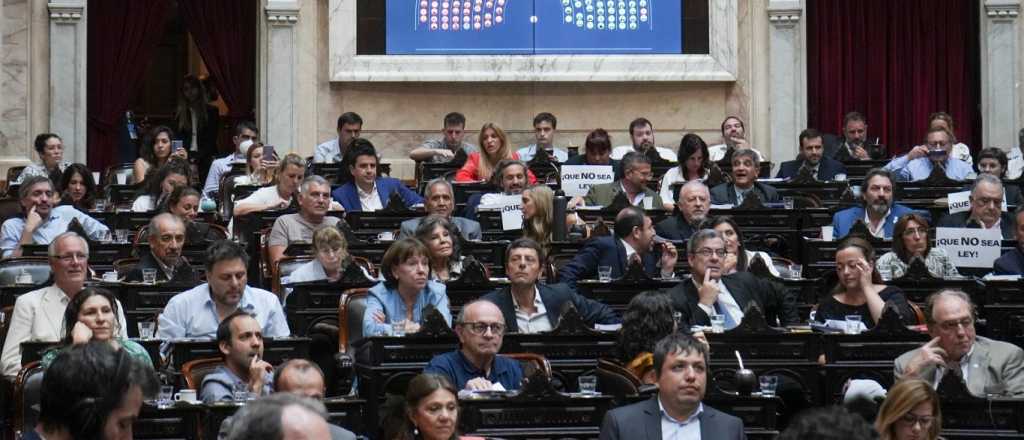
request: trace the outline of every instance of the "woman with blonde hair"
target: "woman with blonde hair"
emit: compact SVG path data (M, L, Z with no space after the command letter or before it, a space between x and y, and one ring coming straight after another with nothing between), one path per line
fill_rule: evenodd
M890 389L875 421L875 427L879 434L881 440L934 440L940 438L938 434L941 429L941 409L938 396L930 384L923 380L917 379L907 379L899 382Z
M539 184L526 188L522 193L523 231L523 236L529 238L546 247L552 240L553 212L553 203L554 193L547 185Z
M484 124L480 130L478 140L480 147L480 151L469 154L466 162L456 174L455 181L460 182L485 181L490 180L499 162L506 159L519 160L519 154L511 150L506 133L494 123L489 122ZM528 172L529 183L535 183L536 179L532 172Z

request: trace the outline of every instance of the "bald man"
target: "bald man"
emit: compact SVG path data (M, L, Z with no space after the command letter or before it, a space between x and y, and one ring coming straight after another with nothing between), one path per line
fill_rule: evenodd
M444 375L459 389L478 390L492 390L497 383L507 390L519 389L522 379L523 373L518 361L497 354L501 348L506 326L502 312L494 303L486 300L477 300L463 307L455 324L455 330L460 342L460 349L435 356L423 372Z

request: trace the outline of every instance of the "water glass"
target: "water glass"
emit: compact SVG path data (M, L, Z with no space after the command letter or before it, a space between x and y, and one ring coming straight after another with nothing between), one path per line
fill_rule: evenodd
M760 390L763 396L766 397L773 397L775 396L778 383L778 377L770 375L763 375L759 377Z
M244 403L249 399L250 395L248 384L244 382L238 382L232 385L232 394L233 400L237 403Z
M794 209L795 204L794 199L793 197L784 197L783 200L784 205L785 209L790 210Z
M802 278L802 265L798 264L789 264L789 278L791 279L798 280Z
M106 210L107 202L105 199L96 199L94 202L94 210L98 212L103 212Z
M859 315L845 315L845 321L846 325L844 334L850 334L855 335L860 333L862 324L862 317Z
M140 338L145 340L153 338L155 333L156 323L153 321L141 321L137 323Z
M721 314L715 314L710 316L711 328L711 332L717 334L724 333L725 329L725 315Z
M146 284L156 284L156 279L157 273L156 269L151 268L147 268L142 270L143 278L143 282Z
M160 385L159 392L157 402L157 406L162 409L170 407L173 402L173 398L174 388L172 385Z
M586 376L582 376L578 377L579 392L583 394L597 394L597 377L595 376L590 375Z
M391 323L391 332L392 336L397 337L404 337L406 334L406 321L402 320L404 321L397 322Z
M599 266L598 271L599 281L603 283L607 283L612 280L611 276L612 270L612 266Z
M116 229L115 232L116 242L123 244L128 243L128 235L129 231L125 229Z

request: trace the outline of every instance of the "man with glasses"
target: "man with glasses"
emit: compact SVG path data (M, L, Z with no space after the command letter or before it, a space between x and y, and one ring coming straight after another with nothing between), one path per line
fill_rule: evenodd
M88 262L89 254L88 245L85 240L74 232L64 232L56 237L50 244L48 250L49 261L54 283L46 287L26 293L17 298L11 318L11 322L0 358L0 372L9 379L14 380L21 368L22 362L21 343L30 341L57 342L64 337L63 320L64 312L71 299L83 288L89 272ZM118 337L128 338L123 309L118 301Z
M0 229L0 250L5 258L22 256L22 245L33 244L49 244L55 237L68 230L69 225L74 221L78 222L84 232L93 240L97 240L110 231L107 226L69 205L55 206L53 183L45 176L32 176L25 179L19 188L18 194L23 216L16 216L4 221Z
M272 266L276 264L284 255L286 248L293 243L311 243L313 238L313 232L322 225L335 226L342 221L340 218L326 215L332 204L330 189L330 184L322 177L315 174L304 179L299 187L298 199L299 213L281 215L275 221L267 241L269 258Z
M446 114L443 123L442 138L425 141L421 146L410 151L409 158L417 162L440 163L450 162L459 151L464 151L467 156L471 153L480 151L477 147L464 141L466 120L463 114L456 112Z
M940 227L975 228L1000 230L1003 239L1014 240L1016 226L1014 216L1009 213L1002 211L1003 196L1003 185L1000 179L989 174L980 174L977 179L971 191L970 199L971 205L970 211L961 212L947 215L936 225Z
M148 226L148 242L150 247L149 252L142 255L139 262L129 272L126 277L126 281L140 282L144 280L143 271L149 269L156 270L156 280L162 282L171 282L183 284L193 284L199 279L193 268L182 254L186 238L184 222L178 217L170 213L163 213L153 217Z
M919 181L927 178L935 167L941 168L949 179L956 181L965 181L974 174L971 166L965 162L952 156L953 137L945 128L939 127L930 128L926 136L926 144L916 146L908 153L893 160L883 168L892 172L898 181Z
M627 201L632 205L647 209L664 207L659 193L645 186L652 175L651 162L646 155L636 152L629 152L621 160L621 165L623 172L623 178L610 183L600 184L592 186L582 200L586 206L609 206L620 192L625 194ZM576 198L575 204L579 204L580 200Z
M977 336L975 330L975 307L967 294L959 290L943 289L929 296L926 301L925 315L929 334L933 339L919 348L903 354L895 360L895 378L913 377L922 379L937 387L943 376L951 371L963 378L970 392L977 396L996 395L1019 397L1024 394L1024 350L1012 344Z
M437 355L431 360L423 372L445 375L459 389L479 391L495 389L499 385L506 390L519 389L523 376L522 368L516 360L499 355L506 326L501 310L494 303L484 300L476 300L463 307L455 324L455 330L460 342L460 348L455 351Z
M748 272L737 272L723 276L722 267L728 254L722 234L711 229L697 231L690 239L687 246L688 260L692 274L691 279L683 281L668 291L675 309L681 313L680 328L698 325L707 326L711 324L710 315L724 315L725 329L732 329L740 324L749 305L756 303L772 326L784 326L799 323L795 299L779 285L759 278Z

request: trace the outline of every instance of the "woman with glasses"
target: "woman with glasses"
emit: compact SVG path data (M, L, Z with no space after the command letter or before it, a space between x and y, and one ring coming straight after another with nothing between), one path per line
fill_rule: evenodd
M432 306L440 312L450 327L452 321L445 285L434 281L429 281L430 263L430 252L422 242L414 238L406 238L394 242L387 250L382 260L381 271L384 280L369 290L363 320L363 336L391 334L396 323L401 324L405 334L418 332L423 319L423 313L427 306Z
M454 224L448 218L438 215L430 215L421 221L415 232L415 237L426 245L429 253L430 267L430 280L444 282L460 278L462 270L462 263L464 258L461 254L462 244L461 235Z
M816 307L815 320L819 322L825 322L829 320L845 322L848 316L858 315L866 328L871 329L881 317L887 302L896 306L903 322L908 325L918 325L916 316L907 301L901 289L894 286L886 286L874 267L875 259L874 248L863 238L855 236L843 240L838 246L835 258L838 282L830 295L821 299Z
M143 346L120 335L124 317L119 310L119 304L112 293L104 289L94 288L85 288L74 296L69 302L65 310L63 327L65 334L61 341L60 347L46 351L39 363L46 369L60 353L64 349L71 346L86 344L93 340L107 342L116 349L122 349L134 358L151 368L153 364L151 358Z
M941 429L941 409L938 395L929 383L919 379L906 379L899 382L888 391L875 422L875 427L880 436L880 440L934 440L939 438L938 434Z
M775 277L781 277L771 258L766 252L746 250L743 241L743 235L737 223L730 216L716 216L705 221L698 229L713 229L722 234L728 254L724 258L724 262L721 270L722 276L738 272L746 272L756 259L760 259Z
M905 275L913 258L921 258L932 275L939 278L958 278L960 275L943 248L932 248L929 238L929 224L922 216L916 213L910 213L901 217L894 226L893 241L893 250L880 257L875 266L882 279L887 281L901 277Z

